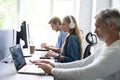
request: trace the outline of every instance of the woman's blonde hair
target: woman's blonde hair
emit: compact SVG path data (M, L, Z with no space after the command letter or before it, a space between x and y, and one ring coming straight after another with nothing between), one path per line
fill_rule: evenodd
M71 29L70 29L69 33L65 39L64 43L62 47L61 52L65 51L63 50L67 40L70 35L74 33L78 38L78 39L80 43L80 54L82 57L82 40L80 30L78 27L76 19L72 16L70 16L72 18L74 25L75 23L75 28ZM69 16L68 16L67 16L63 18L63 21L65 21L69 24L71 22Z

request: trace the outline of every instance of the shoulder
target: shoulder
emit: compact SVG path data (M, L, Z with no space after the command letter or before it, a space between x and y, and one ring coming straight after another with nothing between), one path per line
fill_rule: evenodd
M63 30L59 32L61 33L59 34L63 35L67 35L67 32L64 32Z
M68 40L78 40L77 36L75 35L70 35L68 38Z
M120 52L120 40L119 40L115 42L109 46L104 48L103 51L103 55L104 57L113 59L114 56L117 60L117 57L119 60Z
M77 36L72 34L72 35L69 36L69 39L76 39L77 37Z

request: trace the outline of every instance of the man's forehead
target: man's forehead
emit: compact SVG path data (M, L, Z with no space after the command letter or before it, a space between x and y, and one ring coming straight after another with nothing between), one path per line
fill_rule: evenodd
M98 26L105 23L104 22L101 18L96 18L95 22L95 26Z
M101 18L96 18L95 20L95 24L100 23L102 22Z

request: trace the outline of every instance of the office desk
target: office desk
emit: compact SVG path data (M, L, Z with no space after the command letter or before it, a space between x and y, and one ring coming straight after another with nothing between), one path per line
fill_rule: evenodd
M26 74L18 74L16 71L15 66L14 68L14 63L13 62L11 63L0 63L0 80L54 80L54 77L49 75L40 75Z

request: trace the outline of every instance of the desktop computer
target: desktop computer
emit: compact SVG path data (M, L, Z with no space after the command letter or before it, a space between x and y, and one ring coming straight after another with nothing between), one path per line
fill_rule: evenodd
M29 31L29 25L26 24L26 21L23 21L20 27L21 30L19 31L17 31L16 42L16 44L21 44L23 48L28 48L29 42L29 36L30 38ZM23 44L21 43L23 40Z
M9 48L10 47L16 45L16 30L12 29L1 29L0 32L0 62L1 60L10 59L9 61L11 61L12 57L11 59L11 54Z

